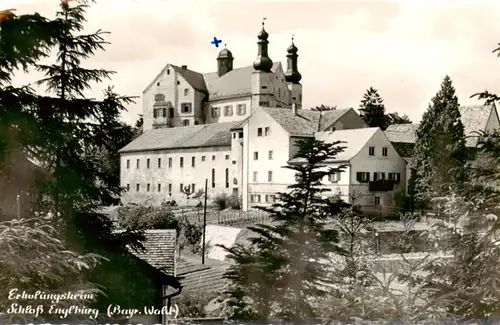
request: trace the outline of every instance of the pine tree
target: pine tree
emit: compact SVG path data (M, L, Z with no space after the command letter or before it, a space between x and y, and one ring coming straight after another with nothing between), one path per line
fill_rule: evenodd
M360 115L367 124L371 127L378 127L384 130L388 127L388 119L385 113L385 107L382 99L377 90L372 87L370 87L363 96L360 107L359 106Z
M416 194L416 201L421 205L426 205L430 198L436 196L442 196L451 184L460 185L465 181L465 171L464 167L467 159L467 151L465 145L464 127L461 121L459 105L451 79L447 75L443 80L440 91L436 94L424 115L417 131L417 138L414 150L413 177L414 190Z
M247 300L255 302L270 299L265 304L273 309L267 312L274 316L297 321L314 316L314 301L327 293L322 286L329 281L323 262L330 258L330 253L344 252L338 245L338 231L325 229L326 222L337 212L341 211L345 204L336 200L321 198L328 191L321 182L327 175L339 172L339 168L327 168L326 161L345 149L336 142L331 144L311 139L299 141L297 155L285 168L296 172L296 184L291 185L288 192L278 193L279 200L269 208L259 208L269 213L273 225L259 225L248 228L259 235L249 240L257 253L248 263L242 261L243 257L230 250L230 258L236 262L232 268L233 276L237 275L241 280L235 288L246 295L251 288L261 288L266 291L267 298L249 296ZM245 268L255 273L255 267L259 269L256 274L263 276L251 277L246 276L237 268ZM259 291L261 295L264 291Z
M55 20L49 21L36 15L27 17L22 16L2 22L1 30L3 54L0 64L2 83L9 85L11 72L7 69L32 65L45 74L45 78L38 83L45 85L51 95L43 96L37 95L28 87L18 89L8 86L0 90L1 128L3 144L1 150L12 149L25 151L51 175L38 184L39 212L56 212L51 221L58 230L62 241L71 249L84 253L96 253L110 259L96 268L84 273L87 280L102 286L108 297L101 296L95 305L105 310L110 303L118 304L125 308L133 306L153 305L157 286L152 277L143 277L144 265L129 253L127 246L137 249L141 248L142 233L132 230L117 235L110 220L104 215L95 213L95 208L110 198L122 193L116 178L95 154L97 149L115 150L113 144L128 131L117 120L132 98L118 96L109 87L105 92L103 101L86 98L84 92L89 89L93 82L100 83L113 73L102 69L86 69L82 65L85 60L104 47L103 31L88 35L77 35L83 28L86 2L71 6L64 0ZM37 64L39 58L45 56L52 47L56 47L57 63L52 65ZM131 278L141 279L137 282L124 286ZM14 27L25 31L22 37ZM26 41L25 36L32 37Z

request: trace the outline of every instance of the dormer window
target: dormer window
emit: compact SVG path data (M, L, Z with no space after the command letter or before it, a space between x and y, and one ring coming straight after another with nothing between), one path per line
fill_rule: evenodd
M224 106L224 116L232 116L233 114L233 106L231 105L226 105L228 106Z
M157 94L154 96L155 102L160 102L165 101L165 95L163 94Z

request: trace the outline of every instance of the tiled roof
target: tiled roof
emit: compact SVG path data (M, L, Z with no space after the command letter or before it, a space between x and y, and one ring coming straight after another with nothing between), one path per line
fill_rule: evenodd
M205 84L205 80L203 76L203 74L190 70L186 68L179 67L174 65L169 65L178 73L195 89L202 92L207 92L207 85Z
M379 129L380 128L363 128L359 129L339 130L336 131L320 132L315 133L315 139L329 143L339 141L345 142L338 146L346 147L344 151L338 154L334 159L328 160L328 162L346 162L355 157ZM290 162L294 163L302 162L303 158L293 158Z
M350 110L353 108L347 109L335 110L322 112L309 110L297 110L296 114L294 114L292 109L288 108L261 108L266 112L289 133L296 136L309 136L314 134L315 132L322 131L333 123Z
M175 276L176 240L176 229L162 229L160 230L145 230L145 234L146 240L142 243L146 251L143 252L130 251L135 255L157 269L168 275Z
M479 134L475 132L481 131L485 131L489 117L490 117L493 106L477 105L472 106L464 106L460 107L461 120L464 126L464 132L467 137L466 140L466 145L469 147L475 147L477 143Z
M226 287L228 283L228 280L224 279L223 276L230 264L225 262L217 263L212 263L204 265L199 263L181 262L178 267L177 276L182 284L184 293L209 294L221 293Z
M202 74L209 94L209 99L212 100L240 96L247 96L252 94L252 73L255 71L252 65L232 70L221 77L218 77L217 72L208 73ZM275 62L272 68L272 72L275 73L277 69L281 64L280 62Z
M195 126L155 129L147 131L119 151L122 152L127 152L151 150L171 149L178 148L214 147L219 146L230 146L231 141L230 129L241 122L230 122L228 123L215 123Z
M390 141L396 143L415 143L416 139L416 137L415 133L411 132L402 132L389 130L385 130L385 134L389 140Z
M338 141L344 142L339 146L346 147L344 151L340 153L335 157L334 161L347 161L355 157L379 129L380 128L363 128L359 129L340 130L331 132L319 132L315 133L315 138L318 140L323 141L327 143L332 143Z

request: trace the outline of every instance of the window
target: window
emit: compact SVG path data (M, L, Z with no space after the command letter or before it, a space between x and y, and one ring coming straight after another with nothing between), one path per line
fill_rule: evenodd
M380 205L380 197L376 196L374 198L374 204L376 205Z
M158 111L155 107L155 109L153 109L153 118L157 118L158 116Z
M225 160L229 160L230 159L230 155L225 155Z
M265 86L260 87L263 89L267 89L268 87L264 85Z
M387 147L383 147L382 150L382 156L387 156L388 154L388 148Z
M253 173L253 182L257 182L258 177L258 173L259 172L255 171Z
M338 183L336 182L340 181L340 172L336 172L332 174L329 174L328 177L328 181L332 183Z
M215 169L212 169L212 176L211 174L212 178L212 188L215 188Z
M269 107L269 102L267 101L260 101L259 104L259 106L265 107Z
M158 162L157 160L158 166L157 164L158 168L161 168L161 158L158 158Z
M260 136L258 137L262 136L262 130L263 132L262 128L258 128L257 131L257 136Z
M388 175L388 179L396 182L399 183L401 179L401 174L399 173L389 173Z
M269 160L273 160L273 151L271 150L269 151L268 152L268 158Z
M139 191L140 189L140 184L137 183L136 186L136 191Z
M167 75L170 75L170 71L171 70L167 69Z
M156 94L154 97L155 102L161 102L165 101L165 95L163 94Z
M240 139L243 138L243 132L239 132L239 137Z
M265 202L268 203L274 203L276 200L275 195L271 195L273 194L269 195L265 195Z
M264 131L264 135L266 136L270 135L270 128L269 127L265 127Z
M180 85L180 81L177 81L177 85Z
M172 185L170 182L168 185L168 192L171 193L172 191Z
M160 82L156 82L158 83L155 85L160 86Z
M195 167L195 157L193 156L191 160L191 163L192 167Z
M211 114L212 118L218 118L220 115L219 107L212 107Z
M127 184L126 187L127 191L131 190L130 189L130 184Z
M273 173L272 171L268 171L268 182L272 182L273 178Z
M242 115L246 114L246 104L240 104L238 105L237 106L237 113L238 115Z
M157 184L157 191L160 192L161 192L161 184Z
M369 154L370 156L374 156L375 154L375 147L369 147Z
M151 168L150 167L150 160L148 157L146 164L147 169Z
M253 195L251 195L250 198L251 202L254 203L260 203L261 201L261 195L255 194Z
M199 125L199 122L196 120L195 119L194 125Z
M257 194L256 196L255 194L256 200L256 202L259 203L261 202L261 195Z
M184 193L184 188L182 182L179 187L180 191L180 193Z
M232 116L233 114L233 106L231 105L226 105L228 106L224 106L224 116Z
M184 162L184 158L182 157L180 157L180 167L183 168Z
M147 190L149 193L150 189L150 185L148 182L147 186Z
M278 97L281 97L281 88L279 88L278 91Z
M173 159L171 158L172 157L168 158L168 167L171 168L172 168Z
M166 117L167 111L167 109L166 108L162 108L162 116L165 117Z
M383 172L375 172L374 175L374 181L380 180L384 180L385 178L385 173Z
M370 181L370 173L368 172L357 172L356 176L356 180L361 183L365 183Z
M212 161L215 161L216 160L216 156L214 154L212 157Z
M233 133L233 139L235 139L237 135L236 133L237 132Z
M183 126L189 126L190 122L190 121L186 119L184 120L183 121Z
M232 162L233 165L236 165L237 163L234 159Z
M203 163L206 159L206 157L204 156L203 157L202 155L201 160Z
M228 188L229 188L229 170L227 167L225 170L225 187Z
M136 168L139 169L140 167L140 159L137 159L136 162Z
M184 89L184 96L188 96L189 92L189 89L185 88L187 89Z
M253 156L254 160L258 160L258 152L254 152Z
M194 193L195 191L195 185L193 182L191 185L191 193Z
M182 103L181 106L181 112L184 113L189 113L191 112L192 104L190 103Z
M126 168L129 169L130 167L130 161L131 160L127 159L126 164Z

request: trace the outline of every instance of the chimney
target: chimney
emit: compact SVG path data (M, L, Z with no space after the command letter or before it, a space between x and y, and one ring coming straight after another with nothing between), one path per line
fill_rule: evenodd
M293 115L296 115L297 114L297 110L296 105L294 102L292 105L292 109Z
M181 68L183 69L187 69L187 65L182 65Z

